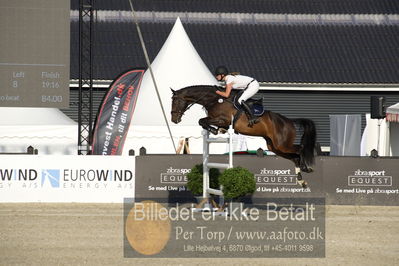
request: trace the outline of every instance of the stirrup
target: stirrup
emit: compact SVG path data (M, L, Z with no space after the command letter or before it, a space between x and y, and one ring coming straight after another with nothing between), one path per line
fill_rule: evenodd
M248 120L248 126L251 127L258 122L258 119L253 114L251 109L246 102L247 101L243 101L241 104L241 105L245 112L247 116Z

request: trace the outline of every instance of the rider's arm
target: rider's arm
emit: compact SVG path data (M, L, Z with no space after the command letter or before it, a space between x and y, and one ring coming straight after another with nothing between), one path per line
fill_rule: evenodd
M233 83L228 83L230 84L226 84L226 88L225 92L221 91L216 91L217 94L226 98L228 98L230 95L232 89Z

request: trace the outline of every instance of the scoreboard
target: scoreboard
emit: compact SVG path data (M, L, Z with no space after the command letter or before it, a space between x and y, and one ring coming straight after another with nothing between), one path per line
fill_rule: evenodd
M49 107L64 108L69 107L70 39L70 0L0 0L0 107Z

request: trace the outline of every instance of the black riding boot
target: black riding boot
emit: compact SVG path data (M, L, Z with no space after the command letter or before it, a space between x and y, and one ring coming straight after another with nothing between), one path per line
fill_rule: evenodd
M247 114L249 123L248 124L249 127L251 127L258 122L258 118L256 117L255 116L252 112L251 108L249 107L245 101L242 101L241 105Z

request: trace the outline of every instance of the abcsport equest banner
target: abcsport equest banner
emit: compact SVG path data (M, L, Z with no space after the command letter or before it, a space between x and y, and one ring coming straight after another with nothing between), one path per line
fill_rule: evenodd
M92 154L97 155L121 155L126 137L134 110L142 78L145 70L143 69L132 69L122 74L113 81L106 95L103 100L100 110L97 117L96 124L93 134L92 150Z

